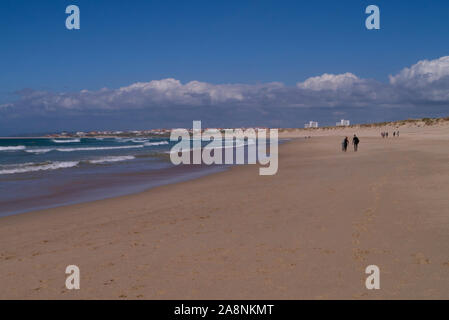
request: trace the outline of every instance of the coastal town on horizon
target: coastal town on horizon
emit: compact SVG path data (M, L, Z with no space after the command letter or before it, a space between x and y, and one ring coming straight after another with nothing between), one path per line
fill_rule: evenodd
M48 133L37 135L28 134L23 136L19 135L6 136L0 137L0 139L36 137L47 138L78 138L101 137L139 137L152 136L169 137L172 131L181 129L186 130L190 133L194 133L192 128L157 128L159 129L135 130L111 130L73 131L64 131L52 133ZM355 124L350 124L350 121L343 119L334 126L327 126L319 127L318 122L312 121L305 124L304 128L284 128L258 127L251 128L256 130L261 129L276 129L280 132L288 132L293 130L304 131L316 130L317 129L323 130L353 128L380 127L386 127L390 126L398 128L405 125L422 125L427 126L449 122L449 116L445 117L412 119L391 121ZM203 128L202 131L215 130L223 133L227 130L241 130L245 131L249 127L237 127L235 128Z

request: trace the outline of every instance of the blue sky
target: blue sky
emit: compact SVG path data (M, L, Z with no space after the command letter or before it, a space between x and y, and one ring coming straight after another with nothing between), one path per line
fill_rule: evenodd
M356 121L385 120L423 115L441 115L448 111L445 99L446 61L435 67L432 63L426 72L444 72L438 79L439 95L427 91L416 97L406 96L412 85L402 85L403 89L391 88L390 75L395 75L423 60L434 61L449 54L449 1L364 1L356 0L334 1L243 1L155 1L145 0L125 1L103 0L43 1L1 0L0 5L0 105L8 105L0 114L0 135L30 130L89 129L100 123L103 128L121 128L188 125L194 118L209 113L206 117L211 125L268 125L295 126L292 118L297 119L299 127L312 116L323 123L331 123L341 115L351 116ZM338 86L328 98L337 101L342 94L334 91L350 90L353 95L333 104L326 103L309 95L310 88L300 83L324 74L351 74L364 81L364 90ZM180 99L154 98L161 92L153 88L139 88L142 97L136 105L130 99L115 101L116 105L105 106L106 97L99 107L98 99L102 88L111 90L110 95L116 97L118 88L165 79L175 79L180 82L173 84ZM365 94L379 89L379 95L394 95L401 90L402 97L386 109L372 109L385 107L385 101L370 101L371 105L353 101L354 95ZM378 5L381 12L381 29L368 31L365 27L365 7L370 4ZM79 5L81 13L81 30L65 29L65 7L71 4ZM179 87L196 80L205 87L193 94L207 95L207 99L192 100L192 87ZM250 95L259 96L259 90L274 92L275 99L256 99ZM93 93L87 99L77 96L82 89ZM266 86L272 82L281 83L285 88ZM423 99L432 104L432 108L423 107ZM66 98L82 100L69 105ZM87 115L92 116L92 123L81 119ZM139 113L137 119L125 114ZM219 85L232 85L231 91ZM273 114L279 115L272 124ZM303 92L291 92L299 87ZM220 98L213 96L218 90ZM181 100L187 94L186 102Z

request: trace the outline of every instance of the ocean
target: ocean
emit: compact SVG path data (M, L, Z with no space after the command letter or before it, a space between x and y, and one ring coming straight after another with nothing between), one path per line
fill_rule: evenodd
M226 169L226 165L185 165L175 166L170 162L169 151L175 142L171 142L166 138L30 138L15 139L0 139L0 216L3 216L35 210L102 199L139 192L157 186L186 180Z

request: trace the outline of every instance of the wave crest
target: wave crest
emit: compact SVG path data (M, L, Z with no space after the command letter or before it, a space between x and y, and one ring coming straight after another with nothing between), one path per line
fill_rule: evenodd
M99 159L91 160L90 160L87 162L94 164L99 164L111 162L118 162L135 159L135 157L133 156L110 156Z
M26 148L25 146L21 145L17 146L8 146L4 147L0 146L0 151L10 151L25 150Z
M78 139L53 139L51 140L55 143L78 143L82 140Z
M144 146L150 146L165 145L170 144L166 141L161 141L157 142L148 142L144 143Z
M10 169L4 169L0 170L0 175L10 174L23 173L41 171L52 170L75 167L79 164L79 161L68 161L64 162L57 162L35 163L28 163L22 164Z

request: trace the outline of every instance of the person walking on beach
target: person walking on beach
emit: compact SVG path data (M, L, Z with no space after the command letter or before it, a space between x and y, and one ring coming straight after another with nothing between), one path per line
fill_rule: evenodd
M345 138L342 143L342 151L345 152L347 151L347 146L348 148L349 141L348 137L345 137Z
M357 152L358 148L358 145L360 141L358 137L354 134L354 136L352 140L352 143L354 147L354 151Z

